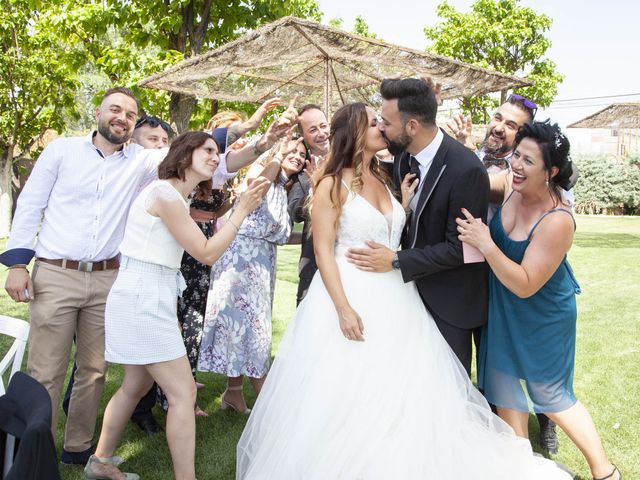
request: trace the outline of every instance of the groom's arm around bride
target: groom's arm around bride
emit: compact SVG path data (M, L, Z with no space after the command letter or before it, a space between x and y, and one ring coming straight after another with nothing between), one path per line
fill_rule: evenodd
M367 270L384 271L399 268L405 282L415 281L422 300L433 317L441 332L468 372L471 364L471 345L473 331L486 322L488 289L486 263L464 263L461 243L458 239L456 217L462 217L461 208L466 208L474 216L486 222L489 192L489 181L486 171L475 155L436 126L437 102L433 90L426 82L416 79L384 80L380 88L383 100L379 127L388 142L390 152L394 154L393 179L397 188L407 173L416 173L420 180L412 201L402 241L402 250L397 252L378 244L371 244L369 249L351 249L349 259L359 267Z

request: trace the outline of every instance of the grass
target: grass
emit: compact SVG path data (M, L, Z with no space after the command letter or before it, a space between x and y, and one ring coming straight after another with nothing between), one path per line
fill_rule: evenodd
M620 217L579 216L577 234L569 257L583 292L578 298L578 333L574 388L579 399L586 405L594 419L608 455L620 467L626 478L640 478L640 459L636 451L640 442L640 415L639 411L640 383L640 325L637 320L640 309L640 274L637 265L640 254L640 217ZM243 416L219 410L219 397L224 388L224 377L212 374L200 374L198 379L207 385L199 394L199 403L211 416L197 421L197 472L200 479L230 480L234 478L235 446L246 420ZM172 479L171 463L165 436L146 437L134 425L128 424L118 453L127 458L126 469L141 473L144 479ZM295 309L295 300L299 246L286 246L279 249L278 276L274 309L274 353L285 328ZM583 457L564 434L560 433L560 450L555 459L565 464L583 480L591 478ZM14 304L3 290L0 294L0 313L27 319L26 306ZM112 365L109 369L102 408L120 384L123 369ZM61 466L63 480L82 479L82 468ZM56 446L61 450L63 426L61 420ZM530 424L532 438L536 437L537 425L532 416ZM249 405L255 400L248 385L246 391ZM164 412L156 406L155 413L164 422ZM390 377L386 387L382 381L381 388L390 388L393 381ZM2 285L6 275L4 271L0 275ZM0 241L0 250L4 249L4 241Z

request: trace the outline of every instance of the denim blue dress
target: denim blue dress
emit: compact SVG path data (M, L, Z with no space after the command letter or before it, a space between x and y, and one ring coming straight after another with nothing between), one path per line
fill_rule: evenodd
M530 298L520 298L507 289L491 271L490 278L488 322L484 329L481 343L478 382L488 401L496 406L526 412L530 410L528 398L536 413L559 412L571 407L576 401L572 386L574 366L577 312L575 295L581 291L566 257L544 286ZM566 210L557 208L545 213L533 227L526 240L516 241L509 238L502 224L502 206L490 222L490 232L493 240L503 253L514 262L521 263L536 227L545 216L552 214L571 214Z

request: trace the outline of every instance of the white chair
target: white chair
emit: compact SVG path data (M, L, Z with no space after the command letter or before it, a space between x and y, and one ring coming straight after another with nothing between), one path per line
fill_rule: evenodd
M30 325L26 321L6 316L0 315L0 334L9 336L15 339L10 348L0 362L0 395L4 395L6 391L6 387L4 381L4 373L11 368L7 382L7 386L15 372L20 371L28 338ZM14 436L7 434L4 458L4 464L2 477L4 478L12 466L15 447L15 440Z

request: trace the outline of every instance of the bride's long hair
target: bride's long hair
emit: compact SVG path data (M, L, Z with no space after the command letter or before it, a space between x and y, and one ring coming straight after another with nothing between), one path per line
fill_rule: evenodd
M353 103L341 107L332 117L329 136L330 144L330 149L318 172L314 174L312 179L313 189L326 177L331 177L333 181L330 196L330 200L337 213L336 220L336 228L342 209L340 194L344 168L354 168L354 177L350 185L351 191L358 192L362 189L363 164L365 151L366 134L369 127L369 122L365 103ZM380 167L378 160L374 157L369 164L369 172L384 184L388 184L388 177ZM308 204L309 212L311 212L313 201L311 197Z

